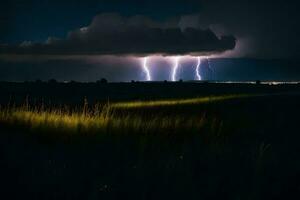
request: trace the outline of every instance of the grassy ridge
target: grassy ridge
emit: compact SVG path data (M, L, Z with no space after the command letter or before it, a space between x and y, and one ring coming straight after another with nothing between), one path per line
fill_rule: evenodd
M115 103L111 105L114 108L133 108L146 107L169 106L188 105L206 103L220 101L233 99L238 98L248 97L252 95L241 94L239 95L229 95L217 96L213 96L194 98L174 100L165 100L147 101L143 101L125 102Z
M250 95L230 95L226 96L218 96L197 98L177 100L143 101L133 102L123 102L101 105L97 104L91 107L88 106L87 101L79 111L70 111L69 109L61 108L44 109L42 105L33 107L25 106L17 108L12 107L6 108L2 108L0 112L0 122L13 125L20 124L32 129L45 130L67 131L74 133L79 133L83 132L92 133L96 132L101 133L112 131L133 132L146 133L158 131L184 132L184 130L195 131L199 131L208 120L203 113L200 112L195 115L188 116L177 114L173 114L172 108L167 111L169 112L164 112L166 107L176 107L194 105L200 105L204 103L210 103L232 99L246 97ZM152 113L148 110L155 109L155 112Z

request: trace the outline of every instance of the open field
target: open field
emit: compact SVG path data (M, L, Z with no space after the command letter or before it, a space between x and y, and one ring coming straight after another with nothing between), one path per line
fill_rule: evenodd
M192 83L182 83L154 85L148 84L143 88L144 83L119 85L86 85L74 86L58 84L54 85L32 86L32 88L52 88L49 93L60 91L57 96L53 96L50 104L48 98L40 99L45 90L32 90L30 94L26 92L29 85L4 83L0 85L6 92L2 99L0 115L1 173L3 195L9 195L13 198L29 197L35 199L185 199L288 199L300 196L299 122L300 102L299 85L271 86L249 85L196 85ZM127 88L128 94L112 99L114 89ZM63 94L65 87L76 87L77 95ZM87 93L79 97L79 88L89 88ZM99 96L92 95L93 87L99 89ZM152 95L139 98L150 91Z
M80 108L73 110L67 107L53 108L46 108L42 105L35 105L35 108L25 104L21 107L4 107L0 112L0 123L6 124L11 126L18 125L24 126L32 130L47 131L65 131L79 134L86 133L92 133L101 134L108 133L112 131L121 132L128 130L141 134L150 133L155 130L159 131L170 128L177 132L181 132L183 127L190 130L190 131L201 128L206 120L203 113L189 114L189 116L185 113L174 113L173 108L196 107L200 105L235 99L254 97L254 95L227 95L225 96L216 96L186 99L168 100L144 101L138 101L98 104L89 107L87 102ZM159 111L154 113L148 111L153 110Z

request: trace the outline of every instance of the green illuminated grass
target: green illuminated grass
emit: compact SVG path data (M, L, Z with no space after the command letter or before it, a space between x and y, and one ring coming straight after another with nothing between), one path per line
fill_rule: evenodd
M148 107L167 106L185 105L206 103L218 101L227 100L238 98L248 97L251 95L246 95L242 94L244 95L232 95L220 96L202 97L196 98L182 99L166 100L146 101L141 101L125 102L115 103L111 105L114 108L129 108Z
M174 107L189 105L196 105L201 106L201 104L238 98L246 97L250 95L228 95L226 96L219 96L196 98L187 99L147 101L125 102L113 103L102 106L96 105L93 107L88 107L88 105L84 105L80 112L59 108L44 109L43 106L36 106L30 109L28 106L17 108L2 108L0 112L0 122L5 124L26 126L32 130L46 131L53 130L61 132L80 133L108 133L112 132L125 133L150 133L161 132L172 133L189 131L190 132L199 132L207 124L211 123L211 119L207 119L204 113L200 112L195 115L187 116L180 113L174 113L169 109L167 113L165 107ZM143 108L151 108L160 107L151 113L149 109L143 112ZM128 110L125 108L137 108L133 110Z
M150 131L166 129L171 130L186 128L192 128L196 129L202 127L204 120L202 116L195 118L188 119L178 116L159 116L148 119L144 119L140 116L132 114L128 114L125 116L120 117L114 116L112 112L106 116L100 115L99 116L87 114L88 115L73 113L70 114L60 113L59 114L55 111L44 111L40 112L21 110L15 110L17 111L1 112L0 122L13 125L16 124L28 126L32 129L39 129L64 131L73 132L108 132L112 130L124 132L130 131L146 133Z

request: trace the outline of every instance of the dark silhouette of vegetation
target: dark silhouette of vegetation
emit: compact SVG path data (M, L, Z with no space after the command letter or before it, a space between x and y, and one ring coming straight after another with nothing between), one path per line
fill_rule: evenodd
M78 84L80 83L78 82L73 80L72 79L69 83L73 85Z
M108 83L107 79L103 78L102 78L96 82L99 84L100 82L100 84L104 84Z
M48 83L51 84L56 84L57 82L57 80L55 79L52 79L48 80Z
M258 85L262 83L261 82L260 80L256 80L256 84Z

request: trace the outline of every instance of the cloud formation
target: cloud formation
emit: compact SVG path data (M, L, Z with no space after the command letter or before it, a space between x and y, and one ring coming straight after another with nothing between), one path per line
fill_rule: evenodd
M182 23L177 19L170 20L163 22L158 22L144 16L125 17L115 13L105 13L96 16L90 25L70 32L65 40L51 37L44 43L36 43L29 41L25 41L19 45L0 45L0 54L36 55L133 55L140 56L150 54L173 55L189 54L192 55L203 55L221 53L227 50L234 49L236 42L235 36L230 35L226 35L218 37L214 32L209 29L203 30L197 27L186 26L182 29Z

